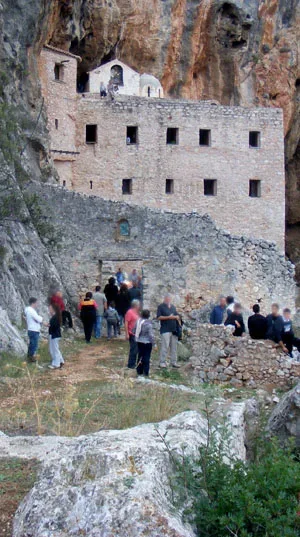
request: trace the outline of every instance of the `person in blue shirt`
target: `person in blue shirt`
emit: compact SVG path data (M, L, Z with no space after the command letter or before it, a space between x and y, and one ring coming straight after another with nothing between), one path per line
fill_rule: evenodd
M125 280L125 276L122 270L122 268L119 268L116 274L116 277L117 283L119 287L123 284Z
M219 302L219 304L214 307L211 313L210 318L210 323L214 325L222 325L224 322L226 316L227 304L225 296L221 296Z

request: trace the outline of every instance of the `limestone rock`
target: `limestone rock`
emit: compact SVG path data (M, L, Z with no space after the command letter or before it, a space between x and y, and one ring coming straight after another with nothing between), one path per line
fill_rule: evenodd
M81 537L138 537L145 535L152 537L194 537L193 529L182 521L179 510L173 510L169 476L173 473L169 450L173 453L181 453L184 447L186 455L197 456L198 447L207 441L207 421L196 412L190 411L158 424L148 424L121 431L105 431L77 438L45 437L0 437L0 451L2 457L38 458L41 462L41 468L36 483L17 511L14 522L13 537ZM229 456L245 457L245 428L244 417L246 404L230 404L226 411L227 421L232 432L232 439ZM162 437L168 445L167 449Z
M294 388L284 395L280 402L276 406L271 415L268 422L267 429L271 434L279 437L282 441L286 441L290 437L295 437L297 446L300 446L300 382Z
M7 312L0 308L0 361L1 359L1 351L6 350L18 355L24 355L26 351L26 345L19 332L12 324L8 316Z

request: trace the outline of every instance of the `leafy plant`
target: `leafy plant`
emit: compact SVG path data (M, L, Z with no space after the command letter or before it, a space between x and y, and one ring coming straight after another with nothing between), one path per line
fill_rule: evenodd
M185 501L189 506L185 513L188 518L196 526L199 537L295 537L299 535L300 527L299 504L300 480L300 468L299 459L292 448L288 449L282 449L276 440L260 441L254 462L248 463L236 459L228 461L228 449L224 451L224 445L217 443L214 434L209 440L207 445L199 449L199 457L196 462L186 461L177 465L177 478L185 495Z

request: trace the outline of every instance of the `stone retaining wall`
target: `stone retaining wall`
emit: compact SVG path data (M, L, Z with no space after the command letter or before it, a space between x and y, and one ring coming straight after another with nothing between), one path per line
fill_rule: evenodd
M198 325L197 330L192 330L190 336L192 348L192 355L188 365L195 376L204 381L229 383L237 387L246 385L252 387L269 384L288 386L295 384L300 376L300 363L292 360L273 345L271 341L253 340L247 335L241 338L232 336L231 328L206 324Z

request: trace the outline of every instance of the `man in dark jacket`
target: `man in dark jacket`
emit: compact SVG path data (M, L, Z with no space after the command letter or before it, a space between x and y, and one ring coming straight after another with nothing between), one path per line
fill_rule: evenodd
M227 306L226 299L224 296L220 296L219 304L214 307L211 313L210 318L210 323L214 325L220 325L224 323L224 319L226 312Z
M104 289L104 293L106 297L107 303L115 302L116 303L119 290L117 284L116 286L116 281L114 277L110 277L112 278L109 278L108 283L105 287Z
M233 312L229 314L225 322L225 326L229 326L230 325L235 327L235 329L233 333L233 336L237 336L238 337L242 336L245 331L245 327L243 318L242 313L242 308L240 304L239 303L235 303Z
M97 304L93 298L92 292L87 292L85 298L81 301L79 306L80 312L80 318L83 324L85 336L86 343L90 343L91 338L95 322L96 322L97 308Z
M279 304L273 303L271 307L272 312L266 317L267 323L267 328L266 339L271 340L280 346L285 353L288 353L288 350L284 343L282 339L284 330L284 324L282 316L279 313Z
M132 287L129 289L128 293L130 301L130 304L133 300L137 300L141 301L142 299L142 295L141 291L138 286L138 282L134 281L132 284Z
M249 334L252 339L260 340L261 339L265 339L266 337L267 326L267 322L266 318L262 315L260 313L260 307L257 303L253 306L253 310L254 314L248 318L248 324Z
M294 333L293 328L291 317L291 311L288 307L283 310L283 331L282 338L283 342L288 350L290 356L292 357L293 346L294 348L295 346L300 353L300 339L296 337Z

